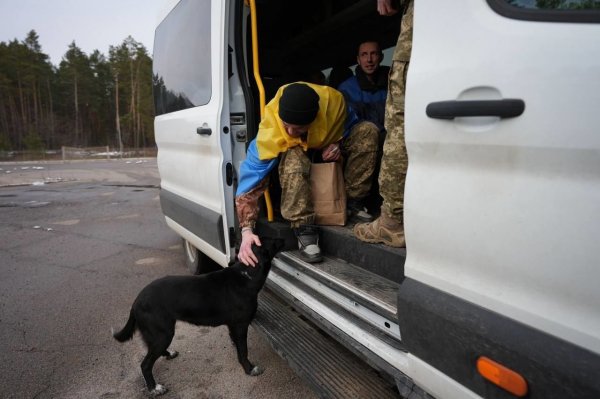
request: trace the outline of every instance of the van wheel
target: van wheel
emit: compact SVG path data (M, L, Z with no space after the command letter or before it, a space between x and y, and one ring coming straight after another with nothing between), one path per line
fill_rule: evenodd
M191 243L185 239L183 239L183 244L186 262L188 269L192 274L197 275L202 274L221 269L221 267L209 257L200 251L195 247Z

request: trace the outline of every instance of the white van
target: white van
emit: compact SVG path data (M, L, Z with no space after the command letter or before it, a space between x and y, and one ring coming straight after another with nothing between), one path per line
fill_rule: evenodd
M306 264L291 247L276 257L255 323L276 349L321 397L500 398L600 398L600 253L600 144L600 2L578 0L416 0L413 51L408 76L406 103L406 135L409 163L405 192L406 251L358 242L348 228L322 228L324 263ZM202 272L215 263L223 267L235 261L239 232L233 207L238 171L250 140L256 136L261 106L282 84L301 79L304 73L354 64L358 40L365 36L379 38L384 48L395 46L400 25L399 17L379 17L374 0L323 1L295 0L181 0L168 3L157 27L154 47L155 127L161 185L161 205L168 225L183 237L189 266L195 272ZM268 222L266 211L258 227L260 233L281 236L295 244L288 226L277 217L277 184L270 189L274 221Z

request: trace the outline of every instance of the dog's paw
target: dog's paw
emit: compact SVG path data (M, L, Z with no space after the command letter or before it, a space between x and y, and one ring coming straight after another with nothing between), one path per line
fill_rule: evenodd
M168 360L171 360L175 358L180 354L176 351L167 350L168 354L164 357Z
M166 387L160 384L156 384L155 388L154 389L150 391L150 395L154 397L155 396L159 396L165 394L168 390Z
M256 376L261 375L264 371L264 369L263 368L258 366L254 366L252 370L251 371L250 375L252 376Z

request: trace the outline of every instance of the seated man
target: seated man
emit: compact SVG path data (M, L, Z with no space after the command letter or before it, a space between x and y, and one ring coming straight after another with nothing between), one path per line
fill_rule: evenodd
M371 124L359 124L352 111L348 111L342 94L329 87L306 83L293 83L280 88L273 99L265 106L265 115L259 126L258 136L249 145L246 158L241 164L238 189L236 195L236 205L239 223L242 228L242 240L238 257L241 262L253 266L257 261L251 249L252 244L260 245L260 239L253 231L258 215L258 201L268 185L269 173L279 163L279 173L281 188L281 215L290 222L297 238L302 258L308 262L320 262L322 258L318 242L318 231L314 224L314 213L311 195L310 176L311 161L306 154L308 150L319 151L324 161L337 161L344 152L346 160L344 172L347 195L350 200L364 197L369 191L375 166L378 130Z
M341 83L338 88L344 95L346 102L357 115L360 121L374 123L380 132L378 146L378 164L382 153L386 132L384 127L385 109L387 90L389 67L380 65L383 58L379 43L373 40L367 40L360 43L358 50L355 74ZM358 212L360 222L369 222L374 219L364 209ZM363 209L365 203L349 203L349 208ZM375 196L371 200L379 201L378 188L375 181L373 191ZM376 176L379 169L379 164L376 168Z
M368 40L360 43L357 56L357 66L355 71L355 75L347 79L339 85L338 90L342 92L348 105L355 111L359 119L369 121L375 123L380 130L384 130L385 103L386 103L389 67L380 65L383 59L383 54L377 41Z

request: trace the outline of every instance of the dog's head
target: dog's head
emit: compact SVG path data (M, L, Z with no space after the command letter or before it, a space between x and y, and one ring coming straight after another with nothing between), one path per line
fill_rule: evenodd
M276 254L284 247L284 240L282 239L266 237L261 237L261 246L252 245L252 249L258 260L258 264L253 267L246 266L243 273L251 280L260 280L264 281L271 267L271 261Z

